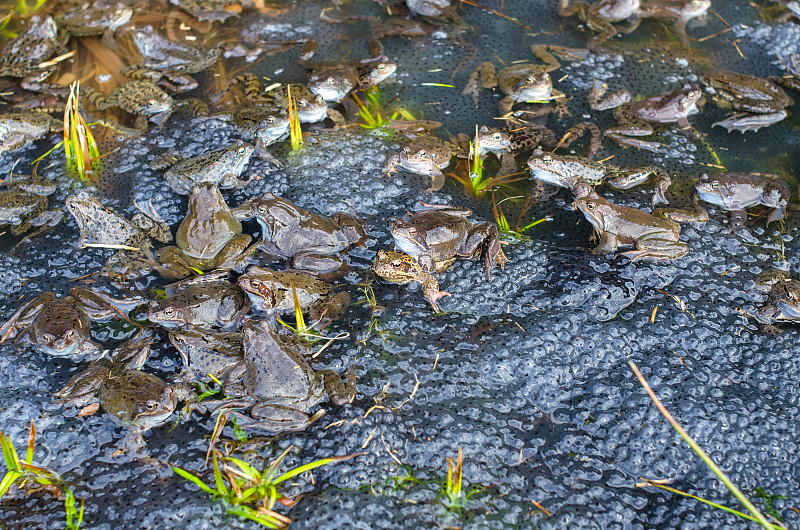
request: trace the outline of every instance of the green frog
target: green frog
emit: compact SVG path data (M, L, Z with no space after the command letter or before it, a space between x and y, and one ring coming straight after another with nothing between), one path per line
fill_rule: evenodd
M66 50L58 39L56 25L54 19L48 16L41 19L37 16L33 16L29 20L24 31L15 38L8 41L3 48L0 58L0 77L9 77L22 78L21 83L23 89L35 92L47 92L63 96L68 95L68 87L44 82L56 69L55 65L40 67L55 56L66 53Z
M431 306L435 313L439 313L438 300L446 296L451 296L448 292L440 291L437 279L430 272L425 272L415 259L404 253L380 250L373 265L373 271L383 279L392 283L404 284L416 281L422 288L424 296Z
M644 182L652 175L656 175L657 179L656 186L652 201L653 205L667 202L665 194L671 182L669 175L663 170L654 166L635 168L623 168L616 165L594 162L582 157L572 156L562 156L551 153L545 153L537 152L527 161L533 178L553 185L571 189L577 197L585 196L595 184L603 182L616 189L629 189Z
M581 211L594 227L600 238L600 244L591 251L595 254L608 254L614 252L620 245L634 245L636 250L621 253L633 261L640 259L667 260L678 258L688 254L688 245L679 241L680 225L669 219L655 216L634 208L615 205L592 191L589 195L576 199L574 206Z
M774 270L776 271L766 271L758 276L755 281L756 288L769 293L767 298L766 305L757 310L755 317L761 324L770 325L775 321L800 321L800 281L791 278L786 271Z
M653 124L676 124L683 130L691 129L687 117L699 112L697 104L702 97L702 91L687 85L675 90L633 102L631 93L626 90L616 92L604 98L608 85L595 80L589 96L589 102L592 109L599 110L614 108L614 118L619 122L618 126L604 130L604 135L624 147L630 146L657 151L665 146L659 142L653 142L637 139L640 137L653 135Z
M55 19L60 32L68 37L73 36L77 37L101 35L103 44L113 50L117 48L114 39L114 32L132 19L133 12L131 8L120 5L110 6L98 4L92 5L86 3L68 10L58 15Z
M353 216L338 212L327 218L298 207L288 200L267 192L260 197L251 198L238 207L233 209L234 215L241 220L257 219L262 231L262 248L269 253L285 258L290 258L293 269L323 274L334 275L346 265L342 256L351 248L364 243L367 239L362 221Z
M51 292L42 293L21 306L0 328L0 343L13 338L17 344L30 344L47 354L56 357L69 357L78 358L86 356L97 357L102 351L102 347L91 340L91 321L108 321L115 317L120 317L130 322L127 315L129 311L143 302L142 298L134 298L126 300L116 299L105 293L81 287L72 287L69 296L58 298Z
M15 236L25 233L33 227L40 227L35 231L26 237L23 241L30 239L57 225L63 217L63 213L59 210L47 210L48 204L47 197L57 190L57 185L51 181L46 181L22 178L14 179L10 177L1 182L6 186L6 191L0 191L0 225L10 226L10 233Z
M553 88L552 79L548 73L562 66L549 50L557 47L546 45L533 45L531 49L535 55L543 61L545 65L536 65L529 63L519 63L506 66L497 74L494 65L490 62L484 62L472 73L462 94L472 94L476 101L480 88L499 88L507 96L501 100L498 107L501 116L509 116L514 105L519 102L554 102L555 106L545 105L533 111L524 111L528 118L535 118L554 111L559 112L559 118L568 113L564 94Z
M396 71L397 65L387 59L380 41L372 40L369 44L370 57L357 62L332 62L322 63L310 61L317 49L317 40L312 38L305 42L298 62L312 71L308 74L307 86L311 92L322 97L327 102L339 102L354 89L359 88L363 90L369 89L387 78Z
M165 180L175 192L181 195L189 195L195 186L201 184L210 184L217 185L223 189L231 189L245 186L253 179L241 180L239 177L249 162L254 150L252 145L238 141L229 146L215 150L178 162L165 173ZM152 167L159 168L164 167L166 163L154 163ZM169 161L177 160L173 156Z
M640 0L597 0L590 4L584 0L573 1L569 0L558 0L558 12L560 16L567 17L577 14L580 19L593 31L597 33L591 40L589 44L589 50L596 50L605 42L619 33L630 33L636 30L640 24L642 19L652 15L649 11L642 9ZM627 26L623 27L615 24L628 21Z
M750 130L756 131L762 127L768 126L781 121L787 117L789 113L784 109L794 103L784 90L769 80L757 77L730 71L722 70L707 73L702 78L702 82L706 87L706 91L717 106L740 112L711 126L720 126L729 131L738 130L743 133Z
M735 230L743 226L747 218L746 208L758 205L764 205L772 209L767 223L783 219L786 214L786 210L790 197L790 189L788 184L776 175L759 173L724 173L716 175L701 174L696 186L697 193L702 200L716 205L723 209L731 212L731 226Z
M235 332L215 332L192 327L185 329L176 328L168 330L169 340L178 351L184 364L180 379L190 383L199 383L222 378L224 373L243 360L243 337L241 333Z
M137 436L151 428L164 424L173 413L179 402L195 403L197 399L189 387L182 383L169 384L156 376L140 371L149 354L151 342L149 338L143 339L137 337L122 347L113 358L101 358L90 365L88 369L71 378L54 396L62 404L81 407L97 403L117 422L130 428L128 435Z
M80 231L79 247L88 244L112 246L124 246L109 261L103 269L107 275L116 270L137 277L150 271L155 263L150 238L166 243L173 241L169 227L153 209L151 205L136 205L140 211L129 221L110 208L104 206L96 199L83 191L78 194L66 198L67 209L74 218Z
M238 17L239 15L235 12L234 8L252 8L255 4L252 0L171 0L172 4L177 6L201 21L220 22L225 22L229 17L233 16Z
M439 272L445 270L459 257L474 259L479 258L483 252L487 279L490 277L490 270L497 264L502 270L508 261L501 248L498 227L492 222L473 224L466 218L473 212L465 208L423 205L434 209L413 214L409 220L398 220L392 228L392 235L397 249L413 257L425 272Z
M0 156L4 153L27 147L34 141L44 137L47 133L54 132L63 127L63 123L42 112L29 111L21 113L0 114Z
M133 40L143 59L141 63L121 70L121 74L136 80L144 80L155 83L173 93L182 93L195 89L199 83L189 74L195 74L203 71L214 65L222 55L223 45L218 45L206 50L195 47L183 42L177 42L166 39L156 32L149 26L133 30Z
M225 330L235 328L241 321L249 309L246 296L238 287L226 280L230 271L222 270L186 279L172 285L167 298L151 300L147 319L166 328L172 328L190 325L204 329L209 329L215 326Z
M205 271L216 269L234 269L243 267L255 251L256 245L249 247L253 237L242 233L242 225L230 210L216 185L209 183L195 185L189 200L187 214L175 233L176 246L164 247L157 252L155 258L162 264L158 269L161 274L170 279L180 279L191 275L194 269Z
M293 314L295 310L294 294L296 293L300 307L304 314L308 314L314 323L313 328L324 329L333 321L340 317L349 304L351 296L346 292L334 293L331 285L312 275L299 271L278 271L252 266L238 280L238 284L247 294L254 309L272 314Z
M416 174L432 177L432 183L428 191L438 191L444 186L445 176L442 170L449 165L453 154L460 152L460 147L432 135L424 135L416 138L404 146L401 152L392 154L387 157L384 168L384 175L388 176L395 172L397 167Z
M304 359L312 354L306 343L282 337L275 331L267 320L250 319L243 325L244 343L244 361L228 373L224 383L223 392L235 398L224 401L213 412L220 412L240 408L249 408L246 415L236 411L237 425L244 429L273 434L292 431L302 431L323 414L323 409L309 417L308 412L325 398L326 393L335 405L345 405L355 397L355 378L352 368L347 373L347 385L338 374L331 370L314 371Z

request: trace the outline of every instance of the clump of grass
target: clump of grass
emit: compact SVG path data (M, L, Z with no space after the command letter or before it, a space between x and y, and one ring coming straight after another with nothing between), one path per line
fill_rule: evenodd
M292 469L276 476L280 463L295 446L290 446L265 469L260 471L243 460L228 456L220 457L217 450L212 452L214 485L208 485L198 476L179 467L172 466L172 470L181 477L195 484L202 490L215 498L219 498L225 505L227 513L256 522L268 528L286 528L291 522L290 518L274 510L276 503L291 508L298 501L281 493L278 487L285 481L303 473L325 465L350 459L367 453L362 453L321 459Z
M81 114L79 109L80 105L79 81L72 82L64 114L64 149L68 167L77 172L82 181L93 175L93 164L100 156L96 141Z
M520 219L527 209L528 208L524 208L519 217L516 228L512 229L500 205L503 201L508 200L508 198L501 200L499 204L493 195L493 210L496 224L497 224L499 232L503 234L511 234L520 237L524 237L524 232L535 226L550 219L546 217L534 221L524 226L520 226Z
M485 489L480 486L472 486L469 491L465 492L462 487L462 468L463 460L461 447L459 447L457 460L455 466L451 457L447 457L448 469L448 473L440 492L439 497L447 509L458 511L464 508L471 496Z
M303 137L299 119L297 113L297 105L296 100L291 93L291 85L287 85L287 92L290 103L289 113L290 125L290 139L292 151L298 151L303 146Z
M33 11L37 11L39 9L45 4L47 0L36 0L36 1L33 7L29 7L26 0L17 0L17 10L20 14L24 16Z
M784 525L770 523L766 518L752 503L689 435L665 408L647 382L633 361L627 361L630 367L649 396L663 416L716 476L720 479L727 488L752 515L749 515L713 502L649 480L647 484L698 500L714 507L736 515L743 518L757 522L769 530L785 529Z
M7 470L0 483L0 499L8 492L12 486L16 485L18 489L27 493L35 493L41 491L46 491L58 497L63 495L65 500L65 529L70 530L79 530L83 520L84 508L84 500L80 504L80 510L77 509L77 502L72 492L57 473L44 467L36 466L32 463L35 444L36 430L32 420L31 424L25 458L21 461L15 448L6 435L0 430L0 445Z
M498 187L504 186L514 182L524 180L523 173L513 173L488 177L484 175L483 158L484 154L481 148L478 136L478 130L476 125L475 139L469 143L468 168L459 172L446 174L462 184L466 192L477 198L481 198L486 193ZM463 163L458 166L463 168Z
M355 102L359 110L359 114L364 121L360 126L366 129L378 129L388 127L398 116L406 120L415 120L415 117L409 112L401 107L397 108L386 119L384 115L389 113L388 106L383 103L381 97L381 92L377 86L373 86L364 93L364 100L358 97L357 93L352 91L351 95Z

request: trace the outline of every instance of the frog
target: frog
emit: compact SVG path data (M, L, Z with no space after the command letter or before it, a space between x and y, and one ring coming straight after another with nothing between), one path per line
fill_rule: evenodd
M191 275L194 270L206 271L217 269L232 269L243 268L255 251L255 246L251 247L252 236L242 233L242 225L228 207L217 186L211 183L204 183L194 186L189 200L187 214L175 233L176 246L170 246L159 249L154 256L161 265L158 269L163 276L169 279L181 279Z
M65 202L68 210L75 220L80 232L78 247L88 244L118 246L124 247L115 254L102 269L103 273L109 275L119 272L137 277L151 271L156 262L152 250L151 238L166 244L173 240L170 228L150 205L135 204L140 213L134 215L130 221L112 209L103 205L96 199L84 191L66 198Z
M271 254L290 260L291 268L330 277L334 277L347 268L343 257L352 247L362 245L367 239L363 222L354 216L342 212L338 212L327 218L294 205L290 200L266 192L263 196L251 198L232 210L239 220L257 219L262 231L262 249Z
M34 232L25 237L23 241L34 238L57 225L63 218L63 213L59 210L47 210L48 204L47 197L57 190L57 185L51 181L26 178L14 178L10 176L1 183L6 187L6 191L0 191L0 226L9 226L11 234L17 236L25 233L34 227L39 227Z
M290 121L286 111L254 105L245 105L232 112L230 122L247 137L256 139L254 153L261 158L274 160L266 149L270 145L288 138L290 134Z
M742 227L747 219L747 208L758 205L763 205L772 209L767 222L785 219L787 206L790 198L790 189L788 184L776 175L760 173L726 173L711 175L703 173L696 184L697 193L702 200L716 205L723 209L731 212L731 226L734 231Z
M253 145L238 141L226 147L207 152L197 156L184 160L169 153L152 163L151 167L159 169L172 162L178 160L165 174L166 183L177 193L181 195L187 195L193 192L193 188L199 184L211 184L216 185L223 189L232 189L246 186L252 179L243 180L239 178L249 162L254 150Z
M703 75L701 79L712 101L721 108L729 108L740 112L724 120L717 122L712 125L723 127L729 132L736 129L742 133L748 131L757 131L761 128L780 122L787 117L788 113L784 108L795 103L782 88L767 79L757 77L726 70L716 70Z
M705 16L711 5L711 0L644 0L643 10L647 12L655 20L672 23L672 32L678 36L684 43L688 43L686 32L686 24L691 20Z
M179 378L186 383L199 383L222 378L225 372L231 369L239 362L243 360L243 335L239 332L215 332L190 326L184 329L174 328L169 330L168 335L171 344L175 347L182 359L182 371Z
M614 118L619 122L617 126L605 130L603 134L623 147L636 147L656 152L665 147L662 143L643 140L638 138L652 135L654 131L652 124L676 124L681 130L690 130L688 117L699 112L697 105L704 93L699 89L687 84L674 90L633 102L631 93L624 89L604 98L608 85L595 79L589 95L589 103L593 110L605 110L614 107Z
M393 226L391 230L396 248L414 258L424 271L429 273L445 271L458 257L473 259L479 258L483 252L487 279L490 279L490 271L496 265L503 269L508 260L502 251L498 229L496 224L489 222L474 224L466 218L473 212L465 207L422 205L426 208L432 208L414 213L409 220L399 219Z
M283 112L289 114L291 107L289 92L296 103L298 121L302 123L319 123L328 118L332 120L336 126L343 126L346 122L344 116L338 111L329 107L322 96L312 93L305 85L289 84L276 87L268 92L262 93L260 80L252 74L243 74L233 78L228 84L225 90L229 90L238 84L243 84L245 95L250 102L260 108L264 107L273 112Z
M42 18L36 15L30 18L23 32L6 43L0 56L0 77L22 78L21 83L21 88L34 92L46 92L62 96L67 96L69 90L66 86L43 82L56 70L56 65L40 66L56 56L65 54L67 50L58 39L56 23L50 15Z
M203 71L214 65L222 56L223 44L217 45L207 50L192 46L184 42L177 42L166 39L152 29L151 25L133 31L133 40L143 59L140 64L130 66L122 70L121 74L132 79L149 81L158 85L171 93L184 93L197 88L198 82L189 74L195 74Z
M423 271L419 263L406 253L383 250L380 250L373 265L372 270L380 277L388 282L402 284L416 282L422 287L423 293L435 313L439 313L438 300L446 296L450 296L450 292L440 291L438 281L433 274Z
M651 12L642 8L640 0L597 0L590 4L584 0L573 1L569 0L558 0L558 14L563 17L569 17L576 14L591 30L598 34L592 37L588 46L590 50L598 50L602 44L621 32L626 34L635 31L640 24L642 19L651 16ZM626 27L616 25L618 22L629 22Z
M800 91L800 54L796 53L792 53L786 62L782 57L781 62L786 68L788 75L782 76L770 76L766 79L773 83L790 89L796 91Z
M499 103L498 108L501 116L510 117L513 106L519 102L554 102L556 105L544 105L533 111L524 111L529 118L535 118L554 111L559 113L559 119L568 113L563 92L554 89L549 72L558 69L561 65L550 50L562 49L555 46L545 45L533 45L531 49L535 56L543 61L544 65L536 65L529 63L517 63L504 67L498 74L492 62L484 62L471 74L462 94L472 94L476 103L480 88L499 88L506 96Z
M167 298L151 300L147 317L149 321L169 329L189 325L203 329L220 328L224 331L235 329L250 309L247 298L240 288L227 280L230 271L222 270L182 280L170 287Z
M593 122L581 122L569 128L560 139L556 135L552 130L545 126L531 123L516 125L509 124L497 127L480 126L474 139L460 133L458 139L462 150L466 150L467 142L472 141L480 156L491 153L498 157L501 163L501 167L496 176L511 174L517 171L516 155L536 148L540 145L556 148L561 147L567 148L577 139L586 133L590 134L590 142L587 156L588 160L592 160L600 148L603 136L598 127Z
M756 311L755 318L761 323L768 326L772 325L774 321L783 322L790 321L795 322L800 320L800 281L791 278L787 271L779 270L769 270L761 273L755 280L755 285L758 290L768 292L768 296L765 305Z
M312 415L307 414L327 395L333 403L340 406L349 403L355 396L355 378L352 368L347 373L347 383L333 370L314 371L304 358L310 356L311 351L307 343L283 337L274 330L269 320L250 319L243 325L244 343L244 360L226 374L222 391L233 398L221 402L211 413L228 412L236 417L238 426L246 430L275 435L283 432L302 431L325 413L323 409ZM247 409L246 415L234 409Z
M426 191L431 192L438 191L444 186L445 176L442 170L448 166L454 153L461 153L460 147L452 143L443 140L433 135L423 135L412 140L404 146L400 153L394 153L388 156L384 165L384 176L390 176L398 167L412 173L432 177L432 184Z
M349 304L351 296L346 292L334 293L331 285L310 274L300 271L280 271L252 266L236 281L248 296L253 309L271 314L293 314L295 310L294 294L296 293L301 311L309 316L314 323L310 327L321 330L340 317Z
M94 362L85 370L71 378L54 396L57 402L67 406L84 407L91 404L98 404L115 422L128 428L127 436L138 439L147 430L165 424L180 402L194 403L198 398L187 385L181 382L169 384L155 375L140 371L150 353L151 339L137 336L121 347L112 358L102 358Z
M9 152L24 148L51 132L56 132L59 128L63 128L63 123L43 112L30 111L19 113L0 114L0 155Z
M107 97L97 90L91 87L86 87L84 91L86 98L99 110L106 110L113 107L118 107L127 112L136 115L134 130L130 130L116 124L101 119L100 123L122 132L136 134L147 130L148 118L163 126L176 106L192 105L196 114L207 115L208 109L206 104L196 99L188 99L175 103L172 97L152 82L146 81L130 81L119 86Z
M373 39L369 44L370 57L354 62L310 62L317 48L317 40L312 38L305 43L301 51L298 63L311 70L308 75L307 86L312 93L320 96L328 103L335 103L340 101L354 89L358 88L366 90L376 85L387 78L396 71L397 65L387 58L379 41Z
M237 9L250 8L256 4L252 0L170 0L172 4L177 6L196 18L201 21L218 22L224 22L231 16L238 17Z
M679 240L680 225L667 218L655 216L635 208L616 205L593 192L576 199L573 206L581 211L599 234L600 242L591 253L603 255L613 253L621 245L634 245L636 250L621 253L632 261L647 259L659 261L666 261L684 256L688 253L688 246Z
M133 14L133 10L121 4L113 6L103 5L99 3L92 5L85 3L61 13L55 18L59 31L68 38L72 36L78 37L102 35L102 43L111 50L116 50L116 43L114 39L114 34L117 29L129 22Z
M653 174L657 177L656 187L651 204L668 203L665 194L671 182L669 175L663 170L655 166L648 166L636 168L625 168L611 164L594 162L582 157L566 155L562 156L553 153L535 152L527 162L533 178L552 185L571 189L576 197L585 196L595 184L603 182L616 189L629 189L644 182Z
M134 297L124 300L115 298L104 292L76 286L70 289L68 296L59 298L52 292L42 293L22 305L0 328L0 343L14 338L16 344L28 344L53 357L69 358L77 360L87 357L96 358L102 353L102 346L91 340L91 321L106 322L117 316L133 325L128 316L129 312L143 302L142 298Z

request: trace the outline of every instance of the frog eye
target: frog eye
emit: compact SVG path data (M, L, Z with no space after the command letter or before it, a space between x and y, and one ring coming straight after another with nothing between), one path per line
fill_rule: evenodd
M550 155L545 155L547 156L542 157L541 161L547 164L551 163L553 159L552 158Z
M159 402L151 400L146 402L139 405L139 409L140 413L151 413L156 411L159 407Z
M11 224L20 224L21 222L21 217L17 215L14 215L10 217L10 220Z
M399 268L402 266L402 262L398 259L394 260L393 260L391 264L394 268Z
M550 77L548 73L545 73L543 77L545 81L549 81L550 79Z
M256 279L250 281L251 286L257 289L261 286L261 282L258 280L254 280Z
M531 76L529 76L525 78L526 83L531 84L534 82L534 78Z
M41 337L44 341L49 343L54 341L55 339L55 337L51 334L45 334Z
M416 230L414 227L412 227L408 229L408 234L411 236L415 236L417 231Z
M307 106L307 104L306 100L297 100L297 105L299 108L303 108Z
M596 203L592 202L587 202L587 208L590 210L595 210L596 206Z
M243 146L237 150L237 153L240 155L242 155L246 153L246 148Z
M258 208L258 213L261 214L266 214L268 210L266 206L261 206L259 207Z
M719 181L716 180L711 182L711 187L715 189L717 189L719 186Z
M326 83L329 85L333 85L335 84L335 80L333 77L329 77L328 79L327 77Z
M418 156L422 156L423 158L427 154L425 150L421 150L417 152Z
M170 317L174 316L175 312L174 308L172 308L171 307L163 310L163 314L168 317Z
M75 330L69 330L66 334L69 339L73 338L77 335L76 334Z
M275 117L271 116L270 116L265 120L269 123L273 123L275 121Z
M492 135L492 139L496 141L500 141L501 139L501 135L498 133L496 133Z

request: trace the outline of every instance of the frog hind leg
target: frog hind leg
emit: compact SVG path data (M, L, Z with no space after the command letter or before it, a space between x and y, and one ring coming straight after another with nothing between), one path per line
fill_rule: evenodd
M731 209L730 221L732 230L736 231L744 227L745 223L747 220L747 213L745 209L737 208L739 209Z
M324 303L314 307L310 312L310 318L315 321L314 328L319 329L324 329L332 322L338 319L344 313L350 302L350 295L346 292L341 292Z
M326 412L322 409L311 416L297 409L281 405L269 403L258 403L251 408L250 417L234 412L237 417L237 425L246 430L253 430L273 434L278 434L284 432L296 432L304 430Z
M724 128L729 132L736 129L742 133L749 131L757 131L761 128L777 123L783 120L788 116L788 111L781 110L777 112L762 114L736 114L724 120L712 124L712 126L719 126Z
M495 65L487 61L480 64L471 74L465 87L461 93L465 95L472 95L475 103L477 106L478 96L482 88L495 88L497 84Z
M438 300L446 296L451 296L450 292L440 291L437 279L432 274L421 271L416 280L421 286L425 297L428 301L435 313L439 313Z
M251 258L260 244L260 240L251 246L252 236L245 234L240 234L233 237L217 255L218 269L229 269L242 270L248 265Z
M445 180L445 175L438 169L434 168L434 169L430 176L432 180L431 186L425 191L429 192L434 192L440 190L444 186Z
M36 317L43 307L51 302L55 299L55 294L51 292L45 292L20 307L0 328L0 344L11 338L15 338L20 331L30 327Z
M604 231L599 233L599 244L590 251L594 254L603 255L613 253L618 248L619 244L617 237L609 232Z
M140 66L133 65L120 71L120 74L134 80L147 81L153 83L160 81L162 77L162 73L156 70Z
M165 72L157 84L172 93L182 93L191 91L198 87L199 83L190 75L180 75L168 72Z
M651 136L654 132L652 126L644 122L632 121L620 122L618 126L610 128L604 131L604 135L617 143L624 148L631 147L635 147L656 152L664 146L659 142L653 142L637 139L641 137Z
M485 223L478 226L470 232L468 238L459 254L465 256L474 256L480 250L481 246L485 243L484 257L487 279L490 279L490 271L497 264L502 270L508 260L502 251L500 244L499 232L497 226L492 223Z
M581 122L569 128L564 134L553 146L554 150L561 147L566 148L570 146L574 141L588 132L590 136L590 141L587 159L592 160L601 146L603 135L595 123L590 122ZM552 141L550 143L543 141L546 145L551 146Z
M348 370L346 376L346 384L339 374L332 370L321 370L315 373L322 381L326 392L333 403L340 406L350 403L355 396L356 390L356 380L353 365Z
M664 261L681 257L688 253L688 246L683 242L664 239L657 237L644 237L637 240L636 245L636 250L620 254L631 259L631 261L636 261L642 259L651 259L659 261Z

